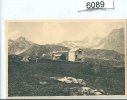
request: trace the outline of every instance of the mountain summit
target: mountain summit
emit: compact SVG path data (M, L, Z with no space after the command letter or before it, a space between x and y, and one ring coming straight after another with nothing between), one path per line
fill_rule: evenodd
M108 36L105 41L104 46L103 48L106 49L110 50L114 50L122 54L124 54L124 50L125 52L124 47L125 47L124 44L124 34L125 36L124 32L124 28L119 28L121 29L114 29Z
M17 39L15 40L18 42L26 41L25 37L21 36Z
M28 41L23 37L22 36L18 38L19 39L13 40L9 39L8 42L8 46L9 52L8 50L9 55L14 54L18 55L19 54L23 52L29 48L34 44Z

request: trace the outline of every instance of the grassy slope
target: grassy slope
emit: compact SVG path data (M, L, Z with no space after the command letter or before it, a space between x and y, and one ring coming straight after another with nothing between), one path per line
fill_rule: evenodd
M43 60L42 60L37 63L24 63L19 61L18 58L15 58L9 57L9 66L8 70L9 78L8 76L9 84L9 96L40 96L65 95L72 95L70 94L69 94L67 89L70 87L74 87L79 85L71 84L67 84L52 80L48 77L56 77L60 76L62 77L66 76L71 77L80 78L84 79L87 83L88 86L97 88L102 89L107 93L105 94L118 95L123 95L124 93L124 69L122 68L115 68L108 66L110 65L105 66L101 66L104 64L99 63L99 65L95 65L93 62L93 61L82 63L63 62L59 61ZM49 83L45 85L41 85L38 83L43 81L47 81Z

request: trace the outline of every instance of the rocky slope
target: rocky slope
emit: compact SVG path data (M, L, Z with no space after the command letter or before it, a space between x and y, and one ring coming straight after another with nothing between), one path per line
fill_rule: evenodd
M26 56L28 56L32 58L37 58L35 57L42 58L45 56L45 58L49 58L50 59L52 55L52 52L63 51L68 51L69 49L69 48L57 45L38 45L36 44L32 46L24 52L19 55L23 57Z
M14 40L9 39L8 42L8 54L10 55L14 54L17 55L23 52L29 48L34 44L28 41L23 37L19 37L19 38L14 41Z
M114 50L120 53L124 54L124 28L120 28L122 29L116 29L111 32L106 39L104 43L104 47L102 48L110 50Z
M87 58L97 59L106 60L120 61L124 61L124 55L117 52L113 50L109 50L99 49L84 49L84 57Z

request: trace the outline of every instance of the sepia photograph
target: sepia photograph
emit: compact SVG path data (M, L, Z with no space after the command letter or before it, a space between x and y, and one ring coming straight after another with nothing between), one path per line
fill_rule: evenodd
M9 97L46 96L81 96L83 97L88 96L94 96L125 95L125 63L126 31L126 20L117 20L119 19L111 20L84 20L80 20L77 19L73 20L40 20L6 21L6 46L7 66L7 81L8 79L7 88L7 93Z

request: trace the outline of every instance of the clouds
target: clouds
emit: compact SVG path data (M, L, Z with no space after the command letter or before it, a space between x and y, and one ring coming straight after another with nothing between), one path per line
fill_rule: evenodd
M124 27L124 21L122 20L46 20L42 21L31 21L13 22L9 22L8 27L8 34L9 38L14 39L18 38L19 36L23 36L29 40L36 43L43 44L52 43L56 43L64 41L71 41L85 39L83 38L87 37L91 38L99 36L100 37L105 37L115 28L119 28Z

